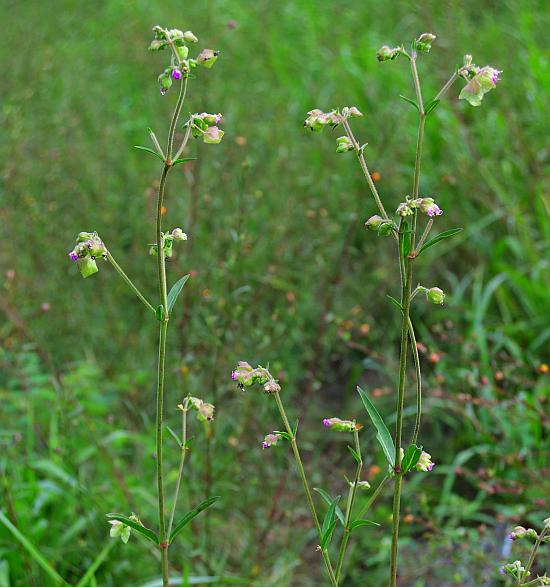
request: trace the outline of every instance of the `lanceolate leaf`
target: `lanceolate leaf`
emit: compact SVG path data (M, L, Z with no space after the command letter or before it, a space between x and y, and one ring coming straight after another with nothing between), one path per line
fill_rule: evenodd
M360 456L354 448L348 445L347 447L349 451L352 455L354 459L358 464L361 462L361 458Z
M177 164L182 164L187 162L196 160L195 156L190 158L180 158L176 160L172 163L172 166L179 165Z
M402 312L403 308L401 304L397 299L392 296L388 294L385 296L398 308L399 308Z
M327 548L328 544L329 544L337 522L336 519L336 509L341 496L337 496L331 503L325 517L321 531L321 541L320 545L323 550Z
M178 280L172 287L169 292L167 297L168 309L168 314L170 315L173 307L179 295L190 276L189 273Z
M132 520L127 517L120 514L114 513L110 513L105 516L111 520L117 520L123 523L142 535L149 540L155 544L159 544L158 538L155 532L144 526Z
M377 438L390 465L393 467L395 463L395 446L392 437L382 418L374 405L363 390L359 386L357 389L365 407L373 423L377 430Z
M403 95L400 95L400 98L412 105L418 112L419 110L419 108L417 104L414 100L407 97Z
M377 523L369 520L368 520L361 519L353 521L350 525L350 531L354 530L354 529L359 527L369 525L373 526L377 526L381 525Z
M418 253L419 254L429 248L433 246L442 240L453 236L463 230L462 228L453 228L455 229L450 229L442 232L426 242L421 248Z
M425 108L425 113L426 117L428 115L439 105L440 101L439 98L438 100L434 100L428 104Z
M176 536L182 531L184 527L190 523L193 519L203 511L208 508L221 498L219 496L215 496L205 500L192 510L185 515L182 519L175 527L172 531L169 540L169 544L171 544Z
M164 160L161 155L154 150L148 147L138 145L134 145L134 148L153 154L154 156L158 158L162 161L164 161Z
M329 506L333 503L332 499L326 491L320 488L314 488L314 492L315 490ZM337 516L343 527L345 523L344 515L338 504L335 509L336 516Z

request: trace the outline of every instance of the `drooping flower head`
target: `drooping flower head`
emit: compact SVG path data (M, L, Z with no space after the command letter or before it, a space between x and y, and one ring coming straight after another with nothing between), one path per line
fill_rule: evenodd
M253 368L247 361L240 361L236 369L232 370L231 377L232 381L237 381L240 387L250 387L256 384L263 386L263 391L268 394L279 393L281 388L278 382L273 376L268 369L260 366Z

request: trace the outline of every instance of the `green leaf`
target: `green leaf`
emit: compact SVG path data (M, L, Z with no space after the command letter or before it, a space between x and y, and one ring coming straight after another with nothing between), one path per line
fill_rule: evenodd
M279 435L283 438L290 442L292 441L292 437L288 432L284 431L274 431L274 433Z
M426 242L421 248L418 253L419 254L438 243L440 241L453 236L457 234L463 230L462 228L453 228L455 229L450 229L442 232Z
M360 456L354 448L349 445L347 447L354 459L358 464L361 462L361 458Z
M395 446L391 435L382 418L374 405L363 390L359 387L357 387L358 392L369 415L373 423L377 430L377 438L389 463L393 467L395 464Z
M21 533L19 529L0 511L0 521L27 551L34 560L52 580L57 585L61 585L64 587L70 587L69 583L62 578L34 545L27 539L25 535Z
M299 419L297 419L293 428L293 434L294 438L296 438L299 424Z
M438 100L434 100L428 104L425 108L425 113L426 117L428 115L439 105L440 101L439 98Z
M189 158L180 158L176 160L172 163L172 166L176 166L176 165L185 163L187 162L196 160L196 157L191 157Z
M166 428L171 435L176 441L178 445L181 449L182 445L182 444L181 440L177 434L168 426L166 426Z
M409 223L405 220L403 220L399 230L399 236L401 252L403 258L406 259L410 253L412 248L412 241L411 234L412 236L411 230L409 227Z
M152 154L159 159L164 162L164 160L161 155L154 150L148 147L138 145L134 145L134 148L151 153Z
M422 452L422 448L412 443L405 451L401 464L401 469L403 474L407 473L411 469L416 466Z
M314 488L314 492L315 490L330 507L333 501L328 493L324 490L320 488ZM343 527L345 523L345 518L341 509L338 505L335 509L336 515L340 521Z
M169 292L167 297L168 309L168 314L170 315L173 307L180 293L191 274L187 274L178 280L172 287Z
M114 513L109 513L105 516L111 520L117 520L132 528L133 529L158 546L159 541L157 536L155 532L144 526L132 520L127 517L120 514Z
M160 305L158 305L155 311L156 317L159 322L163 322L165 318L165 311L164 307L161 303Z
M418 104L414 100L407 97L403 95L400 95L401 100L402 99L406 102L414 106L417 111L420 112L420 110Z
M321 549L325 550L328 545L329 544L337 522L336 519L336 509L341 496L337 496L331 503L324 519L323 524L321 531L321 541L320 543Z
M403 308L400 302L395 298L388 294L386 294L386 297L401 311L403 311Z
M381 525L377 523L372 521L363 519L353 521L350 525L350 532L359 527L369 525L379 526Z
M184 527L188 524L198 515L203 511L208 508L221 498L219 496L215 496L205 500L192 510L185 515L175 527L172 531L169 540L169 544L171 544L177 535L182 531Z

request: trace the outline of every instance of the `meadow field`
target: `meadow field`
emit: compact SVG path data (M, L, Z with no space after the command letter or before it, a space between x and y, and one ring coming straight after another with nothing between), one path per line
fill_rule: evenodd
M439 285L447 293L443 306L420 304L413 309L425 386L422 440L436 464L431 474L406 478L400 545L401 587L499 587L511 584L498 572L502 563L524 557L529 545L506 539L514 525L538 527L550 514L550 117L550 6L540 0L387 2L338 0L77 1L0 0L4 25L2 36L0 228L0 587L47 587L60 584L49 568L74 587L162 587L155 548L135 534L126 545L109 537L108 512L135 512L152 526L156 521L155 408L157 325L110 266L85 281L66 257L79 231L97 231L148 298L157 296L156 262L150 255L160 163L132 147L148 144L147 127L164 133L176 96L158 94L159 59L147 51L153 25L191 29L205 46L220 49L219 62L189 89L187 112L223 112L225 137L218 147L194 141L189 154L197 159L174 168L167 186L166 223L183 228L190 238L168 261L171 276L190 275L169 323L165 404L166 424L177 431L181 417L176 407L190 393L216 405L214 422L189 421L191 443L181 492L183 511L213 494L221 499L184 530L170 560L183 585L247 585L257 587L310 587L324 584L300 479L286 447L262 451L262 437L278 425L274 404L230 380L239 359L267 365L280 381L291 420L300 419L301 451L312 485L333 494L354 468L343 437L326 436L322 418L346 413L366 424L363 475L373 486L388 469L355 387L367 389L390 426L395 422L395 390L399 361L400 315L386 295L398 296L392 251L366 232L363 222L377 212L353 155L335 155L334 133L311 134L302 128L307 111L355 105L365 114L353 124L367 146L372 178L394 210L411 188L417 127L414 110L399 95L414 95L408 67L376 61L380 45L406 43L427 30L438 35L432 49L418 64L426 93L435 94L465 53L502 70L501 81L477 109L458 99L458 86L427 120L421 186L446 212L438 221L442 230L460 226L465 230L423 255L422 280ZM368 517L381 525L363 528L350 547L344 587L386 586L392 507L390 490L383 492ZM168 433L165 440L166 483L174 484L181 450ZM550 559L548 546L534 567L542 576ZM405 427L413 426L413 405L405 409Z

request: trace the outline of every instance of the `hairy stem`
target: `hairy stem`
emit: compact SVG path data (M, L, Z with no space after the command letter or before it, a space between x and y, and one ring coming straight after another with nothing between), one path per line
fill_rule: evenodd
M416 338L412 322L409 316L409 334L415 369L416 379L416 416L414 429L411 444L417 444L418 435L420 430L422 407L422 383L421 370Z
M527 564L524 572L521 576L521 581L527 579L532 566L536 557L536 555L541 544L548 532L548 529L545 527L539 535L533 547Z
M155 309L143 295L115 260L110 252L106 251L107 258L111 264L136 295L148 309L155 313Z
M302 462L294 433L289 422L280 397L279 393L274 393L275 398L277 405L280 414L285 428L291 439L291 444L295 459L301 476L302 482L312 517L320 541L322 534L318 516ZM338 586L329 556L326 548L321 550L323 558L331 583L334 587Z
M359 482L363 465L359 440L358 431L354 430L355 449L360 458L357 467L354 481L349 494L346 510L344 525L344 533L339 552L335 575L337 584L339 583L347 547L350 536L350 527L353 508L357 491L357 486Z

